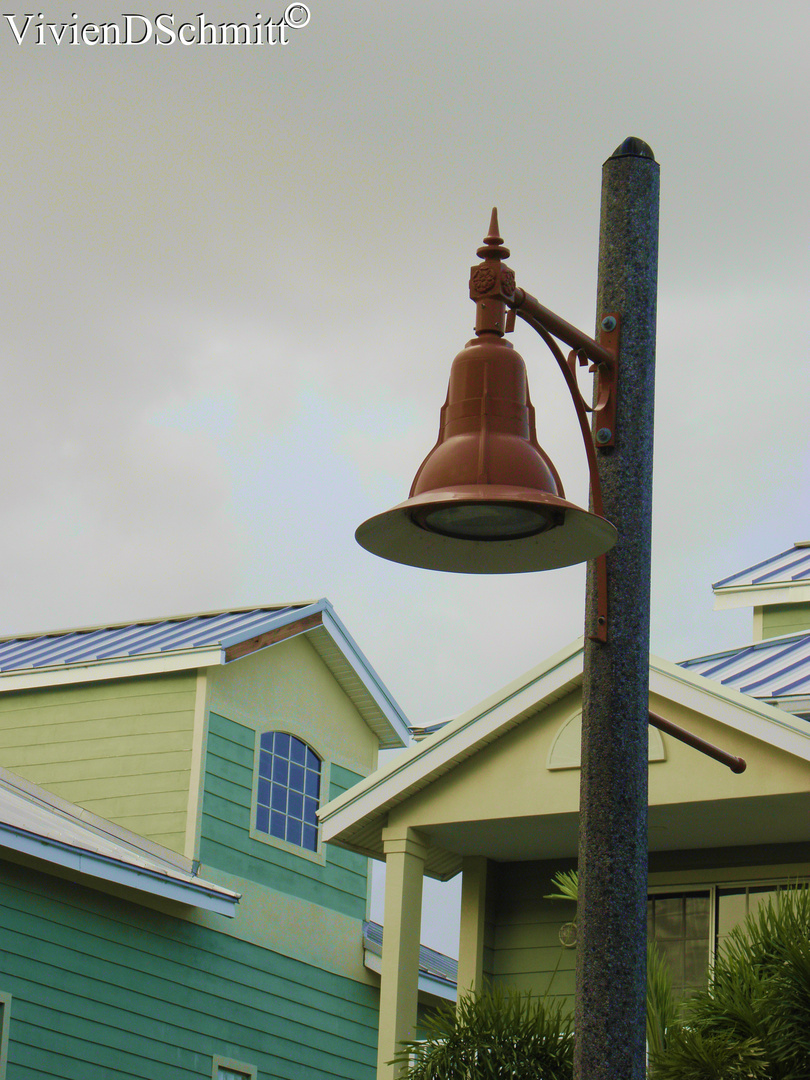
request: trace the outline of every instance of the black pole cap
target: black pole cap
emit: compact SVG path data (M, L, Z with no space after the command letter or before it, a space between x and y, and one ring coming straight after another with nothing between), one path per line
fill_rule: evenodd
M630 156L646 158L655 160L654 154L649 144L638 138L634 137L628 137L614 152L610 158L617 158Z

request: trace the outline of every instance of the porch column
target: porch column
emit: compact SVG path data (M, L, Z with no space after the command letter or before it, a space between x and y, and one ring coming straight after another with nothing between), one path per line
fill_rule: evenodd
M458 975L458 997L474 989L478 991L482 990L487 880L487 859L483 857L464 857L462 863L462 884Z
M384 916L384 934L382 955L377 1078L381 1080L393 1080L400 1075L402 1070L388 1064L404 1039L414 1038L416 1028L423 872L428 843L415 829L399 827L382 830L386 865Z

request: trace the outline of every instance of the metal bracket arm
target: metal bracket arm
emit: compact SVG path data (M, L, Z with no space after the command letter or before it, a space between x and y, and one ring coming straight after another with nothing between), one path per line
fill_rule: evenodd
M604 344L594 340L546 308L522 288L515 288L514 293L506 302L510 310L510 323L517 314L541 336L556 359L570 392L583 438L589 470L593 512L604 518L604 507L595 447L607 450L615 444L616 410L616 388L620 326L619 314L608 315L604 320ZM608 625L607 579L606 556L602 555L596 560L597 590L597 626L589 636L593 640L606 644ZM591 371L596 371L598 378L596 403L590 407L582 397L576 380L576 366L588 361L592 363ZM566 361L554 337L571 347L572 351ZM588 418L588 411L595 415L597 431L593 434Z
M655 713L649 712L649 724L653 726L728 767L733 772L739 774L746 770L747 764L745 760L735 756L713 745Z

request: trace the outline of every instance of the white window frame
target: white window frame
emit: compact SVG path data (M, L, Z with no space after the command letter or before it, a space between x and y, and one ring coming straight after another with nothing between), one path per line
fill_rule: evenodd
M258 1070L256 1066L243 1062L237 1061L233 1059L215 1055L213 1058L212 1073L212 1080L223 1080L221 1070L225 1070L243 1075L248 1080L258 1080Z
M10 1020L12 996L9 992L0 991L0 1080L5 1080L7 1068Z
M326 793L329 791L330 779L329 762L311 741L309 736L294 724L270 722L255 729L253 779L252 789L250 827L249 835L252 839L324 866L326 862L325 846L321 838L321 827L319 822L318 829L318 846L316 851L291 843L259 830L256 825L258 801L259 768L261 736L269 732L279 732L291 735L300 740L315 753L321 763L320 791L318 803L319 810L328 800Z

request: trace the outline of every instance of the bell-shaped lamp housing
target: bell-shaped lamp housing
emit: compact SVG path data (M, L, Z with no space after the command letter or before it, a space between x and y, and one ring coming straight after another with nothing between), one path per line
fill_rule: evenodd
M485 574L526 572L560 567L593 559L615 545L617 534L610 522L567 501L557 471L537 441L525 367L522 358L502 336L494 332L479 334L457 355L452 366L446 403L442 409L438 441L416 474L408 500L360 525L355 535L359 544L373 553L393 561L434 570Z

